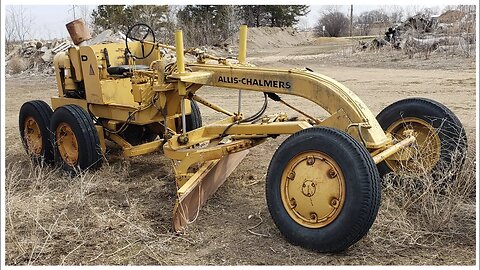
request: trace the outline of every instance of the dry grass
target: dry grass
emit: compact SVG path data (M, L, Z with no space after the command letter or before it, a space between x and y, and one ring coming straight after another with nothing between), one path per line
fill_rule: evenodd
M52 265L91 264L131 264L134 257L136 264L167 264L163 259L165 253L176 252L171 250L178 242L191 243L191 239L177 236L165 229L158 229L154 224L157 220L145 216L145 207L139 199L133 198L117 182L131 178L129 164L124 162L103 166L99 171L86 173L73 177L65 174L56 168L35 166L27 160L8 163L6 170L6 262L10 265L36 265L48 264Z
M197 222L190 227L186 235L180 236L171 232L170 227L172 208L175 198L175 186L169 160L158 152L142 157L123 159L116 156L116 150L110 149L108 161L98 171L86 172L73 177L57 168L37 166L31 163L25 154L7 156L6 181L6 262L10 265L88 265L111 264L119 265L234 264L270 263L275 264L329 264L329 260L344 264L385 264L416 264L411 260L419 252L440 257L452 250L464 249L463 262L472 258L475 247L475 169L476 161L474 152L470 152L461 167L456 161L443 164L432 174L421 161L429 153L422 150L415 152L413 160L403 164L397 174L388 174L383 178L382 204L377 218L368 235L344 254L324 255L315 263L308 258L320 255L288 244L281 236L270 217L264 201L264 189L260 181L266 178L262 169L256 175L248 164L238 167L236 179L224 185L209 201L202 211ZM276 148L281 141L268 141L254 158L267 151ZM454 261L431 260L432 264L458 264L456 256ZM452 123L443 122L444 128L436 131L448 130ZM301 254L294 258L284 257L291 252ZM405 258L404 262L392 259L399 254ZM454 161L462 160L454 157Z
M87 172L72 178L55 168L35 166L25 159L8 163L6 183L6 262L10 265L48 265L145 264L163 265L180 263L167 258L172 256L181 257L188 254L188 250L208 245L211 240L195 229L188 236L177 236L169 231L170 210L163 207L172 205L173 200L156 209L158 200L174 197L174 187L167 184L173 180L168 173L140 175L136 174L145 171L132 161L114 161L95 172ZM397 252L414 248L433 248L457 242L463 245L475 245L475 176L475 158L473 154L466 159L463 170L452 164L442 166L443 179L434 178L425 171L412 172L405 169L396 174L386 175L382 196L382 206L375 224L366 238L357 245L369 247L372 254L379 250L390 252ZM161 183L155 187L137 186L135 190L131 187L149 178ZM163 189L159 196L142 199L146 196L150 197L155 189ZM360 256L354 252L351 256Z
M474 153L470 153L465 159L463 167L458 165L461 158L453 158L453 162L441 164L434 173L425 170L418 160L414 160L415 172L404 166L395 174L388 174L383 178L382 203L381 210L377 218L377 224L375 231L370 234L374 242L384 247L395 246L399 248L425 247L431 248L448 243L455 243L467 245L475 245L475 211L476 171L475 167L476 161ZM453 157L457 157L460 155L454 152Z

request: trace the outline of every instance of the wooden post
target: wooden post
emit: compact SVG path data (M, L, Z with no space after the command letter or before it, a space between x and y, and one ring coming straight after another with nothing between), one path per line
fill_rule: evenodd
M351 5L350 12L350 37L352 37L353 29L353 5Z

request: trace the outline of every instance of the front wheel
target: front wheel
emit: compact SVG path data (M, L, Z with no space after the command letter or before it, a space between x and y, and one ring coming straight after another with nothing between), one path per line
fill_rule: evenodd
M192 100L190 101L191 105L191 114L186 116L186 126L187 132L202 127L202 118L201 114L200 109L196 101Z
M202 117L200 109L196 101L192 100L190 100L191 112L191 114L185 116L186 124L186 132L188 132L196 129L202 127ZM176 127L178 132L181 132L182 126L182 121L181 117L178 117L176 123Z
M269 165L266 183L266 195L269 211L277 227L287 240L292 243L321 252L336 252L344 250L359 240L367 233L374 221L380 205L380 188L379 175L374 162L368 152L362 145L349 135L336 129L321 127L316 127L303 130L292 135L282 143L275 153Z

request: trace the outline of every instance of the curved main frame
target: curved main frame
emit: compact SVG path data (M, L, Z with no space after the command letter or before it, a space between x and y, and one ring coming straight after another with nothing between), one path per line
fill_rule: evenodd
M289 70L273 69L257 67L208 65L204 64L191 64L187 66L191 68L195 72L191 75L188 73L178 78L182 81L195 83L197 81L195 71L203 75L203 79L202 84L218 87L249 90L253 91L266 92L299 96L307 99L317 104L332 115L343 112L348 119L342 122L338 121L327 121L323 125L337 128L351 134L359 140L363 140L367 148L375 149L383 147L390 141L375 118L373 114L358 96L346 87L337 81L324 75L304 70L293 69ZM360 125L362 134L360 136L357 129L349 130L356 125Z

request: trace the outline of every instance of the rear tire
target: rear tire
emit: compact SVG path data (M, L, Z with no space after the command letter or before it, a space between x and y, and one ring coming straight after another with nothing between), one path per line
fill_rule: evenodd
M377 119L382 128L396 138L402 137L401 132L404 128L413 128L418 134L425 133L429 130L433 131L427 134L423 134L424 140L421 138L417 141L420 151L419 157L433 157L431 161L427 160L421 160L421 164L425 164L430 171L434 172L438 170L439 166L445 165L462 166L465 160L467 148L467 137L463 125L453 112L443 105L433 100L422 98L410 98L395 102L387 107L378 114ZM386 174L392 172L400 167L399 163L395 161L385 161L378 164L378 168L379 172L382 177Z
M149 129L147 125L140 125L130 124L124 131L119 134L119 135L133 146L135 146L146 143L154 141L158 136L159 135L155 133Z
M53 132L52 141L55 142L54 153L55 161L59 163L65 171L75 172L98 168L102 162L102 153L98 136L97 131L89 114L81 107L77 105L65 105L56 109L52 116L50 128Z
M53 152L53 145L51 139L51 134L49 126L51 115L52 117L53 112L49 105L45 102L40 100L33 100L35 101L30 101L23 104L20 110L19 117L19 131L22 142L27 153L33 162L37 164L44 164L42 163L52 164L54 159Z
M277 227L287 240L293 244L321 252L337 252L342 251L358 241L368 232L376 217L380 204L380 185L379 176L375 164L367 150L351 136L336 129L323 127L315 127L300 131L292 135L283 142L274 154L269 166L266 183L266 197L269 211Z

